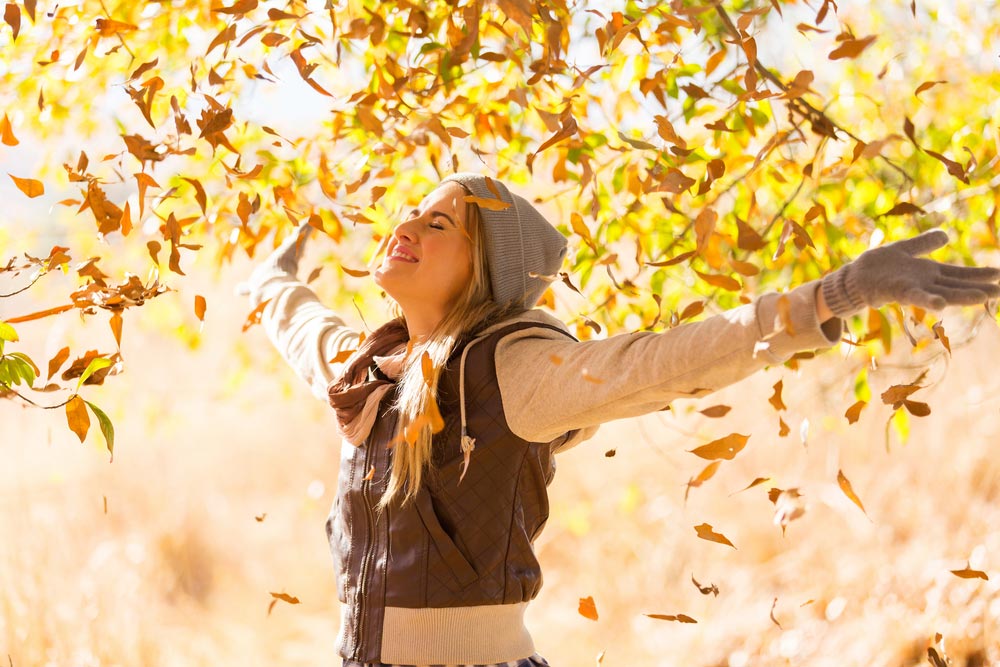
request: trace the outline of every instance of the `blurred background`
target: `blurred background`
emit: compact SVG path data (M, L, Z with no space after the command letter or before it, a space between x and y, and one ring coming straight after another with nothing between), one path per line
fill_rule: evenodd
M937 342L917 353L901 338L870 377L874 399L851 426L842 414L854 401L850 349L831 349L795 371L776 367L699 401L678 401L670 411L604 426L595 439L559 456L549 524L537 544L547 583L528 614L538 650L554 665L925 665L930 646L957 665L1000 665L1000 464L996 458L1000 421L999 332L989 317L969 342L975 311L944 312L954 354L950 359ZM240 332L249 309L233 289L252 267L239 263L223 276L193 266L183 288L150 302L121 336L125 375L86 393L111 416L117 431L113 463L95 424L83 445L66 427L64 413L0 402L0 660L16 666L339 665L333 650L339 615L323 525L335 487L339 445L330 413L283 364L258 327ZM114 344L108 328L67 314L17 327L34 359L48 360L61 345L105 351ZM892 410L877 398L890 384L912 381L928 363L927 387L912 397L930 403L932 414L903 426L887 426ZM685 486L707 463L686 451L731 432L751 433L746 449L697 489ZM776 381L798 374L794 391L783 394L788 436L778 436L778 413L767 403ZM780 508L793 518L782 535L768 490L798 488L800 503ZM7 315L46 306L44 288L3 303ZM737 548L699 539L692 528L706 522ZM865 515L837 486L841 469L867 510ZM208 305L203 328L192 312L193 294L205 295ZM599 616L595 622L577 613L580 599L592 596ZM723 421L697 411L720 403L733 408ZM686 614L698 624L652 619L645 614ZM989 580L959 578L951 570L981 570ZM277 592L296 597L299 604L273 600ZM739 492L759 476L771 481Z

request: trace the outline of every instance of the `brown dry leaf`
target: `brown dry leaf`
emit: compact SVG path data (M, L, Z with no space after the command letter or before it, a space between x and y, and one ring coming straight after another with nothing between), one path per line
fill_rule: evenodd
M841 469L838 473L838 484L843 493L856 505L860 508L863 513L870 519L860 499L854 491L850 482L843 473Z
M787 424L783 419L784 418L779 417L779 431L778 433L779 437L786 437L790 432L790 428Z
M910 202L899 202L879 217L888 216L914 214L918 213L923 214L926 212L921 208Z
M934 333L936 338L940 340L947 351L951 353L950 341L948 337L945 333L942 320L932 325L932 330Z
M720 459L731 460L744 448L750 436L733 433L726 436L689 451L702 458L710 460Z
M71 310L75 307L72 303L67 305L59 306L36 312L27 315L4 319L9 324L15 324L39 319Z
M112 19L98 18L95 22L95 27L101 37L110 37L123 32L129 32L137 30L138 26L129 23L117 21Z
M259 523L264 521L267 515L266 511L264 513L257 515L256 514L254 518Z
M946 80L937 80L935 81L928 81L923 83L918 86L914 93L914 96L918 96L923 92L936 85L941 84L945 84L949 82Z
M768 400L775 410L779 411L786 410L787 408L782 399L783 380L780 380L773 385L774 392Z
M598 621L598 614L594 600L592 596L589 596L584 598L579 598L578 613L586 618L594 621Z
M946 659L943 659L934 647L928 647L928 657L929 661L933 667L951 667Z
M59 369L65 361L69 358L70 348L67 346L61 349L48 363L47 380L51 378Z
M358 270L350 269L342 265L341 268L346 274L352 277L363 277L368 276L370 272L366 270Z
M928 404L923 402L904 400L903 405L910 414L919 417L925 417L931 414L931 410Z
M213 3L211 10L213 12L234 15L243 15L256 8L258 4L258 0L237 0L234 4L228 7Z
M692 575L691 578L692 582L702 595L707 595L711 594L718 597L720 591L717 585L713 583L706 586L702 586Z
M731 495L745 491L770 481L772 479L769 477L757 477L745 487Z
M721 465L722 461L718 460L706 465L697 476L690 479L686 486L685 495L685 501L686 501L691 488L696 488L701 486L706 481L713 477Z
M604 455L607 458L611 458L615 456L616 454L616 450L614 449L610 449L605 452Z
M689 251L680 254L668 260L647 263L648 266L661 267L672 266L692 257L696 254L695 251Z
M731 291L740 291L743 287L737 280L729 276L714 274L707 274L696 270L695 273L703 280L716 287Z
M683 321L701 314L704 310L705 306L705 300L699 300L701 301L696 301L689 304L682 310L678 317L679 321Z
M78 395L74 395L66 404L65 409L69 428L77 435L81 442L84 441L90 425L90 421L84 400Z
M4 145L11 146L18 145L19 142L13 132L11 124L6 112L1 120L0 118L0 140Z
M951 570L950 572L959 578L970 579L976 578L988 581L989 579L987 574L983 571L971 569L970 565L967 563L966 569L958 570Z
M776 620L774 613L777 603L778 599L779 598L775 597L772 603L769 616L771 621L780 629L782 628L781 624Z
M242 331L245 332L254 325L259 324L262 312L269 302L270 298L257 305L248 315L242 327Z
M868 403L862 399L856 402L846 410L845 415L850 425L858 421L861 412Z
M690 624L697 624L697 621L691 617L684 614L667 615L665 614L643 614L647 617L658 620L673 621Z
M720 404L706 408L698 412L710 418L719 418L725 416L732 408L729 406Z
M699 538L710 541L729 546L736 549L735 545L727 538L723 535L714 531L713 527L710 524L704 523L694 527Z
M20 191L30 198L34 198L44 194L44 186L41 181L27 178L20 178L8 173L8 174Z
M12 29L13 33L13 37L12 41L16 41L20 28L20 9L14 2L8 2L5 7L4 16L5 21Z
M873 35L858 39L848 35L840 35L845 39L840 40L841 44L828 55L829 59L834 60L845 58L856 58L869 46L876 40L877 36Z
M196 317L203 323L207 305L206 300L203 296L199 295L195 295L194 302L194 306Z
M898 409L909 396L922 387L915 384L906 384L904 385L895 385L891 386L881 394L881 399L883 403L893 405L894 409Z

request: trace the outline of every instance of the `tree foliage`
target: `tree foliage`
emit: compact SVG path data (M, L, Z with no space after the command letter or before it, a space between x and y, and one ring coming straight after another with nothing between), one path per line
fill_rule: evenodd
M957 11L915 2L849 6L844 2L619 2L498 0L415 3L410 0L264 3L246 0L211 5L184 0L150 3L80 1L43 7L28 0L6 3L0 39L0 137L7 152L29 147L41 162L29 172L12 163L3 195L56 203L54 218L105 241L96 257L70 245L3 249L4 296L27 289L57 268L78 278L63 302L34 313L3 313L3 342L16 342L15 324L74 311L87 315L107 312L116 347L128 312L178 285L196 254L221 267L240 255L254 257L278 244L294 225L307 221L331 239L324 285L333 303L373 308L377 299L363 267L400 213L452 170L484 171L537 198L571 240L571 257L545 301L570 319L580 337L676 326L709 310L737 305L764 291L815 279L874 243L944 224L954 238L949 261L965 261L997 249L997 73L977 49L998 37L989 25L990 3ZM18 352L0 352L0 396L31 400L30 391L64 391L70 427L84 437L89 405L112 444L110 420L77 392L122 369L120 354L88 351L52 382L71 354L67 348L49 363L44 386L36 362ZM889 348L902 327L918 348L949 343L940 324L926 312L873 311L854 323L862 350L852 422L869 399L864 370L868 356ZM113 248L142 249L130 272L107 275L101 263ZM946 50L931 46L942 30L980 31ZM930 412L904 397L891 403L917 416ZM194 309L203 320L207 304L196 298Z

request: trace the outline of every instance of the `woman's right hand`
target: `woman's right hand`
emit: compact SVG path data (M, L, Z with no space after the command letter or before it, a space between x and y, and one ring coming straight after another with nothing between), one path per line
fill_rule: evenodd
M308 222L302 222L294 232L288 236L282 244L274 251L270 257L276 267L289 274L293 275L297 274L299 262L302 256L306 239L313 228Z

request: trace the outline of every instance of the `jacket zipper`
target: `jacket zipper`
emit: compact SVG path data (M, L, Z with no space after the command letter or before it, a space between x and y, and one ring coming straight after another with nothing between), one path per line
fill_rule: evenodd
M356 594L357 598L358 621L355 630L355 654L360 659L364 660L359 651L364 636L366 615L365 604L367 593L368 572L375 549L375 521L374 510L371 504L369 494L370 485L372 480L363 480L361 493L366 512L366 548L362 556L362 564L359 577L360 579ZM370 444L366 449L364 471L370 470L372 453Z

